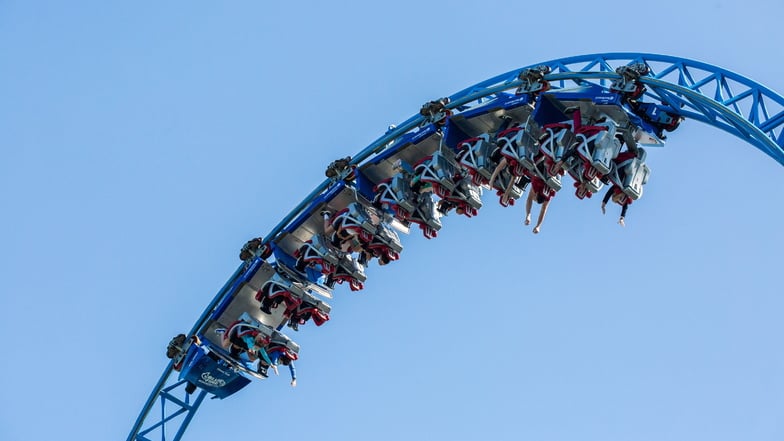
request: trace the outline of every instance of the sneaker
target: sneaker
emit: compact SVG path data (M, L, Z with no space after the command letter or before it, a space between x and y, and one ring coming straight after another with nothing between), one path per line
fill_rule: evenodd
M268 373L267 371L268 367L259 365L257 372L258 374L265 378L268 378Z

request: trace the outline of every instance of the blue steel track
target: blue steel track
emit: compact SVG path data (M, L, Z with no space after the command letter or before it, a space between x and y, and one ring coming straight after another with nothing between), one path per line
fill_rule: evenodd
M780 164L784 165L784 98L770 89L732 71L701 62L665 55L633 53L606 53L575 56L532 64L491 78L449 96L448 108L457 113L476 107L503 91L513 91L523 84L518 75L525 69L548 65L550 72L544 78L555 89L594 84L607 89L612 81L621 77L616 72L616 67L633 64L647 64L651 73L636 80L646 86L645 100L663 103L668 112L708 124L734 135L762 151ZM165 441L168 429L173 430L173 440L180 440L207 393L201 389L193 396L178 392L184 389L184 381L177 381L172 362L168 364L147 400L129 434L127 440L150 440L149 436L154 435ZM417 128L425 122L424 116L416 114L396 127L392 128L353 157L352 164L360 165L385 151L386 147L401 136ZM273 240L318 197L326 192L334 182L328 178L316 188L265 236L265 244ZM244 272L242 264L207 306L190 331L191 336L201 329L210 315L225 299Z

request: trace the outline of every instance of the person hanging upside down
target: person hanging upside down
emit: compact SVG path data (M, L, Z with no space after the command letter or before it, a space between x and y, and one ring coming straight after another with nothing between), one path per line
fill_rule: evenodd
M525 225L530 225L531 221L531 212L534 199L541 207L537 222L533 230L533 234L538 234L545 217L550 201L555 194L554 190L550 189L542 179L534 175L531 179L531 190L528 195L526 202L526 210Z
M265 363L270 364L271 362L264 348L269 344L269 338L265 336L255 327L239 319L231 325L228 329L222 332L222 346L230 351L230 355L235 359L245 361L242 356L245 355L250 363L261 357L261 364ZM264 371L258 371L264 376L266 376Z
M617 204L622 206L621 214L618 222L621 226L625 226L625 218L629 204L633 203L632 200L618 185L613 185L608 190L603 198L601 208L603 214L606 214L606 204L610 199Z
M333 246L343 252L347 253L351 253L355 252L359 254L358 262L364 266L374 256L364 246L358 235L346 229L341 230L334 227L332 223L335 213L331 213L328 209L320 212L324 221L323 225L325 236L329 238Z
M526 176L519 177L512 175L506 187L499 196L501 196L501 202L505 204L509 202L509 196L511 193L514 186L520 186L523 190L529 181L528 177ZM502 157L492 174L488 184L491 190L494 188L494 184L496 179L501 172L508 167L508 161L506 157Z
M601 208L603 214L606 214L606 205L610 199L622 207L621 215L618 222L621 226L625 226L625 217L627 212L628 206L632 203L633 199L626 194L620 186L613 184L608 190L603 198ZM636 153L628 150L620 153L613 160L618 171L619 179L622 183L625 178L625 172L623 167L620 167L620 165L632 159L636 156Z
M291 375L291 381L290 383L292 387L296 387L297 382L296 375L296 370L294 364L294 360L296 359L297 355L289 351L283 346L275 345L274 344L267 348L267 353L269 357L264 361L271 360L263 368L264 363L260 363L260 370L263 369L266 373L266 369L271 366L278 376L278 371L277 366L281 364L288 367Z

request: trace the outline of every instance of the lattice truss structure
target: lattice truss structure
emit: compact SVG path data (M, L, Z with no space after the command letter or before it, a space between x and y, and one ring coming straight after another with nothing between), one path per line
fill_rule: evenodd
M550 68L551 73L545 76L555 88L592 83L608 88L611 81L620 77L616 72L617 67L637 64L646 64L651 72L637 80L647 86L646 98L668 105L673 113L714 126L734 135L753 145L784 166L784 97L766 87L736 73L719 67L696 61L664 55L628 53L609 53L577 56L535 64L489 79L457 93L450 98L455 107L469 107L482 102L495 93L520 86L519 74L522 70L544 65Z

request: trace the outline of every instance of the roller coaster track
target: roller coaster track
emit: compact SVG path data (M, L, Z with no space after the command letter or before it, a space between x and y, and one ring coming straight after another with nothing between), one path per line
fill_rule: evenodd
M576 56L537 63L496 76L451 95L447 107L457 115L491 100L502 92L514 91L523 84L518 75L526 69L541 66L549 66L549 72L544 78L554 90L587 85L597 85L608 91L611 82L621 77L616 71L617 67L635 64L646 64L650 70L649 74L636 80L646 86L645 100L664 104L667 112L711 125L738 137L784 165L784 98L770 89L734 72L705 63L666 55L631 53L608 53ZM193 395L184 394L185 381L178 381L172 363L168 364L144 405L127 439L131 440L151 440L150 435L163 440L173 431L173 440L180 440L207 393L201 389ZM381 154L400 137L422 126L426 121L424 116L417 114L387 132L353 157L351 163L359 166ZM265 236L265 244L273 240L318 197L328 191L335 182L327 178ZM190 333L194 334L203 327L211 313L223 302L242 276L244 265L240 265L196 321Z

